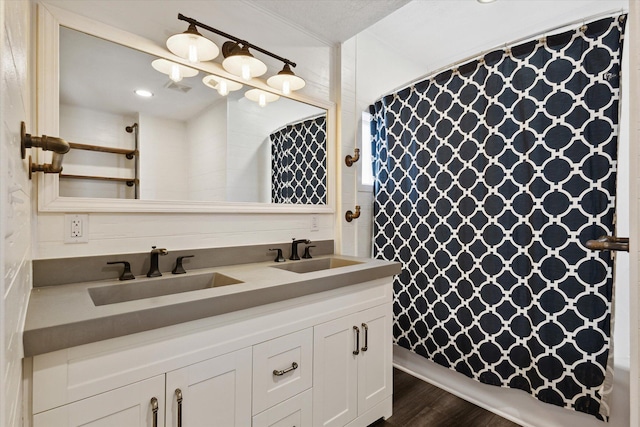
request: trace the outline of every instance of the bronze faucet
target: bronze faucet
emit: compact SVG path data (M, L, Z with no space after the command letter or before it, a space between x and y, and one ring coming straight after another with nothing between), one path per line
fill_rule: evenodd
M163 276L159 270L159 255L163 256L168 254L167 249L161 248L156 249L156 246L152 246L150 262L150 268L147 274L147 277L156 277Z
M304 243L307 244L311 243L311 241L307 239L301 239L297 240L293 238L291 250L291 255L290 260L300 260L298 253L297 245L300 243Z

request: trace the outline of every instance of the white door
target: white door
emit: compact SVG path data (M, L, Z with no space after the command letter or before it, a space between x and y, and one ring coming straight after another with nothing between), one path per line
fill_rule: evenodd
M251 347L220 356L174 371L167 373L166 384L167 416L166 427L186 426L191 427L251 427L251 392L252 358ZM177 401L180 394L182 398L181 404ZM179 415L183 416L180 424Z
M331 427L342 426L356 418L358 412L357 403L357 359L360 352L360 346L356 346L356 337L361 331L355 314L328 322L314 327L313 406L313 414L314 426Z
M33 420L34 427L114 427L157 427L164 426L164 415L165 375L160 375L143 381L107 392L34 415ZM158 409L154 415L154 408ZM155 397L156 401L152 402Z
M361 331L360 353L358 357L358 414L362 414L392 395L392 320L391 305L375 307L358 314L358 320Z

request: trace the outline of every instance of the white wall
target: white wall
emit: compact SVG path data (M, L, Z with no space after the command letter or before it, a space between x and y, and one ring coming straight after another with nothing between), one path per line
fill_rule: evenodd
M189 200L188 183L188 170L189 146L187 138L187 128L185 122L146 115L139 115L139 135L140 199L147 200Z
M31 207L31 183L28 179L27 161L22 161L19 154L20 140L20 122L25 120L28 133L37 134L31 113L31 86L30 25L31 3L26 1L2 1L0 5L0 79L2 86L0 98L0 239L0 350L0 426L21 426L22 408L22 334L28 298L31 287L31 229L29 220Z
M262 107L243 97L236 100L230 99L228 103L227 164L227 191L226 200L234 202L253 201L270 203L270 193L264 194L264 182L270 183L270 171L261 159L270 159L269 142L268 136L274 127L272 112L278 109L278 102Z
M414 1L371 27L343 45L343 76L355 68L355 85L342 85L343 113L343 147L348 152L352 147L346 139L359 143L358 135L361 113L381 96L465 57L487 51L509 42L541 33L551 28L600 13L628 9L630 3L625 0L568 0L551 2L539 1L497 2L485 5L470 1L445 0L425 2ZM532 399L510 401L492 398L496 388L484 386L474 391L461 375L437 375L438 366L421 358L408 358L403 356L396 361L425 378L490 409L500 412L498 401L515 409L505 415L524 425L541 426L564 426L567 422L598 425L594 418L565 411L556 416L553 408L546 409L548 405L537 406ZM629 307L629 263L627 254L621 254L617 261L616 306L614 353L617 375L614 393L611 426L628 426L629 407L630 323L630 311L636 312L637 302ZM619 235L624 236L628 231L628 180L629 122L628 101L630 92L628 84L622 87L623 110L621 120L618 209L620 213L618 219ZM371 250L371 228L358 224L354 231L345 226L345 232L357 233L357 253L363 255ZM369 191L357 192L353 203L363 205L361 221L370 225L372 197ZM349 171L343 175L343 201L346 206L357 181ZM627 41L631 34L627 26Z
M221 201L225 199L226 191L227 125L227 100L220 100L206 109L187 123L187 138L189 145L187 171L189 200L198 200Z
M356 197L357 173L359 169L359 163L351 167L346 166L344 159L347 154L354 155L354 148L361 146L356 141L358 118L358 106L356 101L357 67L357 45L355 37L341 44L340 97L340 130L341 151L338 156L338 170L340 182L340 194L342 210L337 214L340 218L348 210L355 211L355 206L359 204L364 206L360 197ZM367 218L361 215L361 217L352 222L340 221L341 246L340 251L345 254L352 255L357 255L357 246L360 245L360 240L356 238L357 224L371 221L371 217Z
M126 116L70 105L60 105L60 137L71 142L108 147L111 148L134 149L135 143L133 134L126 132L125 128L133 124L136 120L136 116ZM66 157L63 165L68 166Z
M60 105L60 137L70 142L113 148L135 149L135 137L133 133L127 133L125 128L136 122L136 117L131 117L69 105ZM135 159L127 159L124 155L100 152L72 149L65 155L63 163L64 174L128 178L135 178ZM135 189L125 184L111 181L60 179L60 195L65 197L135 198Z

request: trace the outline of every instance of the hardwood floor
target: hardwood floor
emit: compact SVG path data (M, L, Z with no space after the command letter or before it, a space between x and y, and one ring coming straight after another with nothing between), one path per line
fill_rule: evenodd
M494 414L426 382L418 379L398 369L394 369L393 416L386 420L379 420L368 427L518 427L519 425Z

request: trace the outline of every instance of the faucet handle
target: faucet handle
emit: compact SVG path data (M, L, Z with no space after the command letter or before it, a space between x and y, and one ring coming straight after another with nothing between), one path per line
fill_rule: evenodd
M183 266L183 259L186 258L191 258L195 256L193 255L188 255L184 256L181 256L177 257L176 261L176 265L172 271L172 274L184 274L187 272L186 271Z
M302 257L304 259L311 259L312 257L309 250L310 250L310 248L316 247L315 245L311 245L305 247L304 253Z
M275 259L273 260L276 262L284 262L286 261L282 253L282 249L278 248L274 248L272 249L267 249L270 251L277 251L277 254Z
M113 262L107 262L107 264L124 264L124 268L123 272L119 278L120 281L127 280L132 280L136 277L132 274L131 270L130 263L126 261L115 261Z

